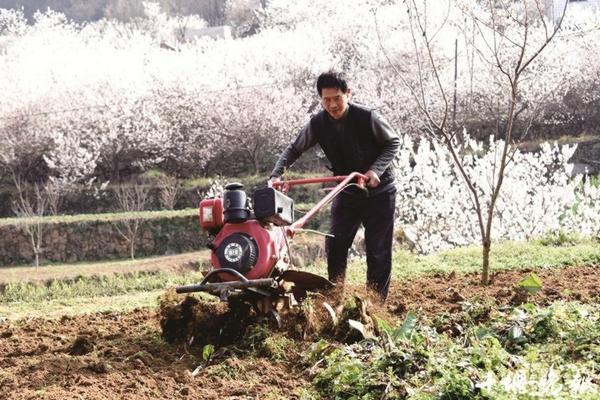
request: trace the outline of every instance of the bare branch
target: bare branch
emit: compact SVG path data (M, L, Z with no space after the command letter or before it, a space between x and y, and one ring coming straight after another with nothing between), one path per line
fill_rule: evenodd
M120 185L115 191L116 199L119 206L120 210L131 215L127 215L122 219L113 224L118 233L124 238L129 245L130 253L130 258L134 260L135 254L135 244L142 219L138 213L145 210L148 199L148 188L140 183L133 186Z
M526 61L521 65L520 72L521 72L528 67L530 63L536 59L539 55L549 44L560 29L566 12L566 8L569 1L565 1L565 4L559 20L555 26L550 36L545 38L547 39L544 42L532 56Z
M22 180L13 169L12 173L16 191L19 198L13 204L13 211L17 217L24 219L20 225L24 232L28 235L31 247L34 254L36 268L39 267L39 260L43 250L42 244L44 223L41 218L45 213L47 204L47 199L45 195L39 188L37 184L34 185L33 199L25 193L24 185Z
M165 175L160 177L158 182L160 187L160 200L163 207L169 210L173 210L175 206L181 187L178 181L175 177L169 175Z
M545 12L541 9L539 1L535 0L535 5L539 15L541 16L541 21L545 34L546 39L548 36L548 27L545 18L543 17L544 13Z
M447 2L446 16L444 18L442 23L440 23L438 28L431 37L431 42L433 42L433 41L437 35L441 32L443 28L446 24L449 18L451 5L449 0Z
M414 48L417 55L417 60L419 75L419 85L421 94L421 98L428 122L431 125L432 133L438 132L447 140L451 140L452 136L445 129L448 118L449 107L446 93L440 78L437 66L432 51L431 41L427 35L427 29L425 23L419 18L418 9L414 0L412 1L416 16L414 20L409 8L409 13L410 29ZM425 49L430 67L431 67L435 82L444 105L444 112L441 122L436 122L426 106L425 88L419 53L419 48L414 26L413 22L417 24L419 36L424 38ZM441 24L443 25L446 23L446 19Z

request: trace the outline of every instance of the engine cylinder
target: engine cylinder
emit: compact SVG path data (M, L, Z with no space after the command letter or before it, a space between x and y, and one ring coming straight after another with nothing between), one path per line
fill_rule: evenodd
M239 183L230 183L225 188L226 190L223 197L224 215L224 223L241 223L247 221L250 217L250 211L248 201L246 194L243 190L243 185Z

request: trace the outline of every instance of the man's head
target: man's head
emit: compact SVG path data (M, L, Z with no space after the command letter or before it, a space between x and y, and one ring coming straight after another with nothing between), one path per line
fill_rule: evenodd
M344 114L348 107L348 102L352 93L348 87L346 79L343 73L339 72L329 71L320 75L317 80L317 90L321 99L322 106L333 119L340 119Z

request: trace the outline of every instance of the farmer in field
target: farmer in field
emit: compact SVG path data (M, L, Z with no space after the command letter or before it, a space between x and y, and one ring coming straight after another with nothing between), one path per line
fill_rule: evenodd
M323 109L303 127L296 138L283 152L272 171L269 184L278 181L285 170L290 166L308 149L319 144L331 165L331 169L335 175L347 175L355 171L366 174L368 192L352 185L346 189L332 202L330 233L335 236L326 238L326 246L329 280L343 285L346 273L348 252L361 222L364 226L367 257L367 285L378 293L384 301L387 296L391 274L391 260L396 189L394 183L392 163L400 145L399 137L383 117L374 110L350 102L351 92L343 73L330 71L320 75L317 80L317 89Z

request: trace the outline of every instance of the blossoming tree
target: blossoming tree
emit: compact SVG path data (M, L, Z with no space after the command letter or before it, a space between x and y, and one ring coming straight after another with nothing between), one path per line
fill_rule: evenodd
M561 26L562 18L555 22L547 19L542 3L537 0L507 3L466 1L448 1L443 8L437 2L434 8L426 2L413 0L406 3L412 43L415 51L417 76L415 81L407 80L398 70L398 75L413 96L424 119L423 130L429 137L442 143L447 147L466 187L466 192L475 212L482 245L482 284L488 284L490 275L489 263L495 212L509 165L515 162L516 144L527 135L527 128L519 132L514 128L520 113L528 108L521 89L521 82L528 77L531 66L553 39ZM452 68L449 38L454 38L459 31L467 37L465 54L471 56L469 74L480 74L493 82L494 90L490 96L497 105L497 130L503 141L494 143L493 134L489 145L497 151L487 164L477 165L486 169L484 182L477 182L470 172L476 159L470 155L467 147L455 120L456 104L453 100L453 86L458 78L451 79Z

